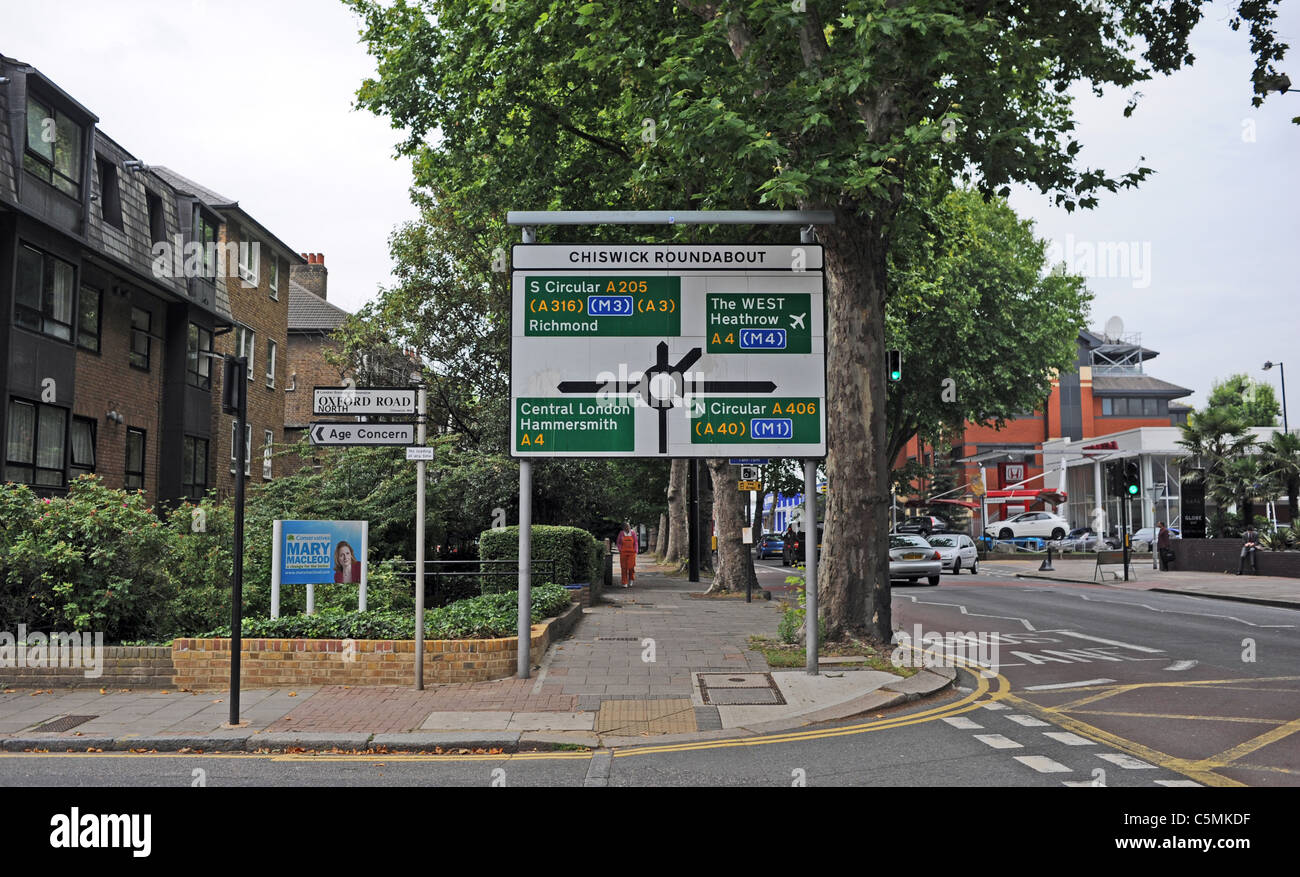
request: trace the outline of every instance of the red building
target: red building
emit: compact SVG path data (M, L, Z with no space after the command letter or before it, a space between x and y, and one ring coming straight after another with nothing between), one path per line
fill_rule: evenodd
M1043 442L1061 438L1077 441L1137 428L1184 424L1191 408L1174 400L1189 396L1193 391L1148 375L1145 364L1159 354L1142 346L1138 333L1109 338L1086 330L1079 335L1076 370L1054 377L1045 408L1007 422L1003 429L967 422L960 438L947 448L922 447L916 438L908 443L895 465L917 460L929 463L933 453L940 470L947 466L961 489L947 495L948 499L971 501L976 499L970 485L983 473L991 520L1000 520L1027 510L1053 510L1052 494L1065 489L1064 484L1043 482L1059 480L1055 472L1044 479ZM906 499L910 505L919 505L930 496L922 484L919 491Z

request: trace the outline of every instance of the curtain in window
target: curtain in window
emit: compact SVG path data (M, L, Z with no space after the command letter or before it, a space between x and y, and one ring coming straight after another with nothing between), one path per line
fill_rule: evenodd
M29 465L33 463L32 454L36 421L34 405L12 401L9 408L7 446L7 460L16 463L24 463Z
M64 438L66 414L63 409L50 406L42 406L39 410L39 432L37 448L37 467L62 470L64 463Z
M93 469L95 465L95 456L92 425L86 421L74 420L71 435L72 440L71 444L73 466Z

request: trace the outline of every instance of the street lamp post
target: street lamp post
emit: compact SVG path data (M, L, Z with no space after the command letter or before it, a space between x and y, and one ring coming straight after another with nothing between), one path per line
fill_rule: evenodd
M1279 368L1281 379L1281 389L1283 413L1284 425L1284 433L1288 432L1287 410L1286 399L1284 364L1280 362L1275 363L1271 361L1266 361L1263 366L1263 370L1268 371L1275 365Z

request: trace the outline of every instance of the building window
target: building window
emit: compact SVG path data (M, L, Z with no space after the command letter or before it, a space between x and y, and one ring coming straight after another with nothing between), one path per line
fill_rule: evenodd
M15 292L15 321L20 326L64 340L72 341L73 302L75 291L75 270L72 264L22 244L18 254L17 286Z
M260 243L250 239L245 241L241 241L239 245L239 277L249 285L255 288L258 284L258 279L260 263Z
M183 458L183 480L182 485L184 494L188 499L201 500L206 492L207 481L208 440L186 435L184 439Z
M68 196L81 200L82 146L83 133L82 128L62 112L54 109L29 93L27 100L27 142L24 157L24 167L27 172L50 184Z
M247 367L246 372L248 381L253 382L253 368L255 348L255 332L245 327L236 327L236 357L242 356L247 358Z
M66 409L13 399L9 405L6 450L5 480L41 486L62 487L64 483L65 438L67 415Z
M78 330L77 343L79 347L96 353L100 352L101 316L102 291L84 284L80 288L78 311Z
M203 250L203 267L202 278L213 282L218 275L217 222L204 212L199 206L195 205L193 213L193 241L201 246Z
M208 391L211 387L211 356L205 355L212 351L213 336L209 330L192 323L189 325L187 351L187 384Z
M166 238L165 219L162 197L150 191L146 191L146 197L150 236L151 243L164 242Z
M252 426L246 423L245 428L245 464L244 473L246 476L251 475L251 446ZM230 470L231 474L236 474L237 452L237 424L232 421L231 428L231 463Z
M272 340L267 340L267 355L266 386L269 388L275 388L275 377L277 346L276 342Z
M146 434L144 430L129 427L127 431L125 472L124 487L129 490L144 490L145 481L144 477Z
M274 300L278 300L278 258L272 254L269 264L269 290L270 298Z
M262 475L264 480L270 480L272 477L272 455L274 438L272 430L264 430L264 439Z
M1142 412L1144 417L1154 417L1159 416L1159 404L1160 400L1152 398L1142 398Z
M70 447L71 453L70 466L74 477L84 474L94 473L96 468L96 421L86 418L74 417L72 422Z
M123 225L119 183L116 165L109 159L96 155L96 162L100 184L100 200L101 214L104 222L121 230Z
M146 371L150 371L152 331L152 315L148 310L132 307L131 312L131 343L129 361L132 367Z

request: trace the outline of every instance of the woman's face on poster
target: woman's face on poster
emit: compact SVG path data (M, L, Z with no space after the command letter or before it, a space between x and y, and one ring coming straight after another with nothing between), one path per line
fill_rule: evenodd
M354 559L351 548L347 544L339 547L338 557L338 561L344 569L350 568L354 561Z

